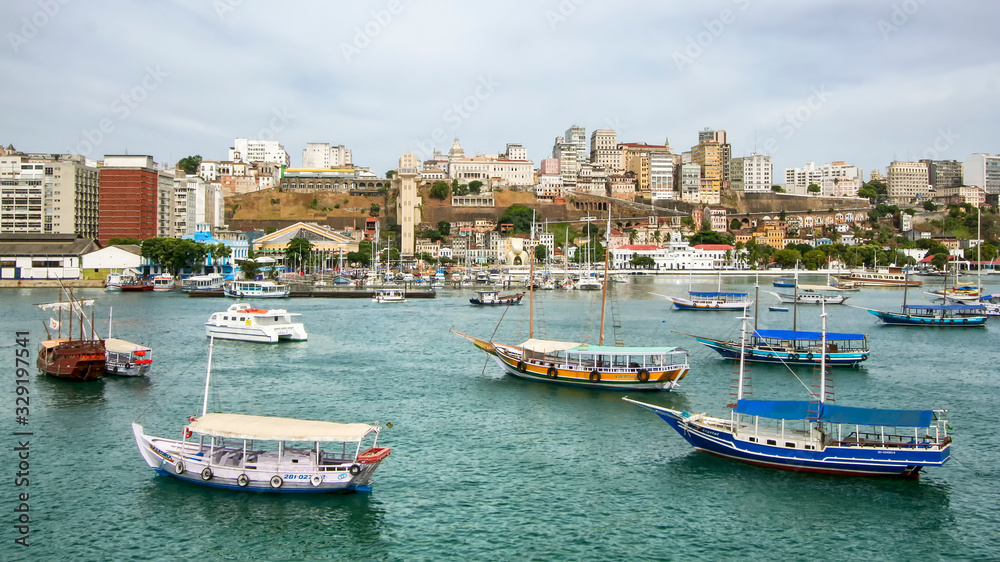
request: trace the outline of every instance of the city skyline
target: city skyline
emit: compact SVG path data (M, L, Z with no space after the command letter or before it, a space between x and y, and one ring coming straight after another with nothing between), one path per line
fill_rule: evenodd
M7 41L0 63L8 76L23 77L9 83L3 142L26 152L75 153L98 159L107 154L147 154L168 165L192 153L223 161L235 137L272 138L283 143L296 167L307 142L342 144L352 151L354 163L383 175L407 151L423 159L461 139L468 154L502 152L506 143L521 143L536 165L551 155L552 140L572 125L617 131L619 142L669 143L676 153L691 150L704 127L727 130L734 158L756 152L772 156L777 184L783 169L841 161L884 173L891 160L963 159L976 152L999 152L985 125L999 117L994 101L1000 90L1000 64L990 59L998 41L988 26L1000 6L929 3L913 0L871 3L812 2L806 5L738 0L678 7L571 0L541 3L515 2L470 7L454 2L410 3L400 0L334 7L314 2L283 6L284 16L244 0L180 1L144 6L119 1L87 6L62 0L41 0L1 6Z

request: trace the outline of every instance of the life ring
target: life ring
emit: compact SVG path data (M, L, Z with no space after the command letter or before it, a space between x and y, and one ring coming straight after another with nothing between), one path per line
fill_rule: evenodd
M826 362L828 362L828 363L832 360L832 356L829 354L827 354L826 357Z
M557 378L558 374L556 369L554 366L550 366L547 371L547 375L548 377L553 379Z
M183 463L184 462L179 460L175 462L174 467L175 473L179 475L183 474L185 472L185 468Z
M283 485L283 481L281 477L277 475L273 475L270 479L269 483L272 488L277 489Z
M311 477L310 481L313 486L316 487L320 486L323 482L323 477L320 475L316 474Z
M191 437L192 437L192 431L187 427L185 427L183 434L185 440Z
M646 382L650 379L650 374L648 370L644 369L640 369L637 373L637 377L640 382Z
M589 375L589 380L592 382L600 382L601 378L601 376L600 372L596 369L592 370Z
M354 464L350 466L348 470L351 475L357 475L361 472L361 468L358 464Z
M720 304L716 303L714 306L714 308L720 308Z
M523 373L526 372L526 367L524 362L520 360L517 364L517 370Z
M247 475L245 474L240 474L237 478L236 480L237 484L241 487L246 487L249 483L249 479Z
M789 360L792 361L798 361L799 359L799 355L794 353L793 353L789 355Z
M812 353L807 353L806 355L806 359L812 361L814 357Z
M207 467L202 470L201 475L202 479L205 481L211 480L213 476L212 470Z

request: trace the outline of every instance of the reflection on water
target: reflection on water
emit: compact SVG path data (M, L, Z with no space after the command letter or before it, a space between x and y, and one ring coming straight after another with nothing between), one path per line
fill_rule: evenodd
M78 409L85 409L105 402L105 386L106 382L102 379L86 382L70 381L39 374L33 379L33 384L37 390L33 394L39 397L37 401L41 402L41 395L53 407L66 411L72 411Z

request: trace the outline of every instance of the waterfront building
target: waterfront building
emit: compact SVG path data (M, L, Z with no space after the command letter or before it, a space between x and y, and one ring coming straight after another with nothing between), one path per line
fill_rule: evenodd
M691 246L686 242L671 241L665 243L663 247L649 244L641 245L627 245L611 250L612 264L613 269L631 269L631 263L634 256L643 256L650 257L655 263L654 270L708 270L726 268L732 268L736 260L736 252L733 246L725 244L706 244Z
M307 143L302 155L302 168L307 169L318 169L341 168L352 167L352 153L342 145L333 146L328 143Z
M229 148L228 160L239 163L266 162L274 162L286 167L290 165L290 159L282 144L277 141L256 140L244 138L236 138L234 142L234 146Z
M404 153L399 160L399 166L391 182L392 187L396 190L397 195L396 206L396 214L400 229L400 250L401 257L412 257L415 250L415 229L420 220L420 206L422 202L417 190L417 180L419 176L420 161L413 153ZM457 138L454 145L458 145Z
M963 162L963 184L977 186L983 188L987 194L993 195L1000 194L1000 155L991 156L985 153L979 153L972 155Z
M82 271L81 256L100 248L93 238L81 238L74 234L2 233L0 237L0 279L8 280L37 279L80 279Z
M927 164L928 170L929 183L931 188L937 190L945 188L956 188L963 185L963 168L962 163L955 160L936 160L924 159L919 162Z
M890 204L903 205L917 203L928 199L929 195L928 167L926 163L918 162L903 162L895 161L890 164L888 171L888 196Z
M99 200L99 184L96 163L77 155L25 154L12 150L0 158L0 233L74 234L86 238L96 238L98 234Z
M107 155L99 169L99 219L98 238L101 244L107 244L111 238L122 237L144 239L157 236L159 223L158 217L159 201L159 175L156 164L150 155Z
M749 156L733 158L730 162L730 187L734 192L753 193L771 193L773 174L772 161L770 156L753 153Z

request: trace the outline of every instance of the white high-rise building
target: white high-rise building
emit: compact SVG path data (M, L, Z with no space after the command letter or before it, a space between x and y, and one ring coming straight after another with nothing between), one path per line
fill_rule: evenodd
M676 195L674 187L675 183L674 176L675 167L673 154L668 152L651 151L649 154L649 183L650 197L652 201L675 199Z
M249 164L253 162L274 162L288 167L290 163L289 157L282 144L277 141L254 140L243 138L236 138L234 142L234 146L229 149L229 161Z
M617 133L613 130L606 130L600 129L592 132L590 146L590 160L593 164L604 167L613 173L617 173L623 171L622 162L622 151L618 144Z
M968 186L976 186L984 189L987 194L996 194L1000 193L1000 155L991 156L984 153L980 153L972 155L963 162L963 183Z
M576 162L584 162L588 160L587 145L587 140L585 128L577 125L573 125L565 132L565 142L572 146L576 153Z
M887 179L888 191L888 197L891 204L908 204L922 201L927 199L929 194L929 174L927 164L922 162L902 162L894 161L889 166Z
M789 193L804 195L808 193L808 186L814 184L821 188L819 195L841 197L856 197L858 192L863 186L863 170L840 160L817 167L814 162L808 162L803 168L786 168L784 189Z
M306 147L303 151L302 164L302 169L328 169L350 167L352 166L352 153L342 145L332 146L328 143L307 143Z
M730 186L733 191L748 193L771 193L773 168L770 156L753 153L749 156L734 158L730 161Z
M701 167L698 163L682 163L679 169L679 188L681 200L686 202L697 203L701 202Z
M0 233L74 234L86 238L98 237L99 193L99 176L96 163L75 155L23 154L14 152L0 157Z

